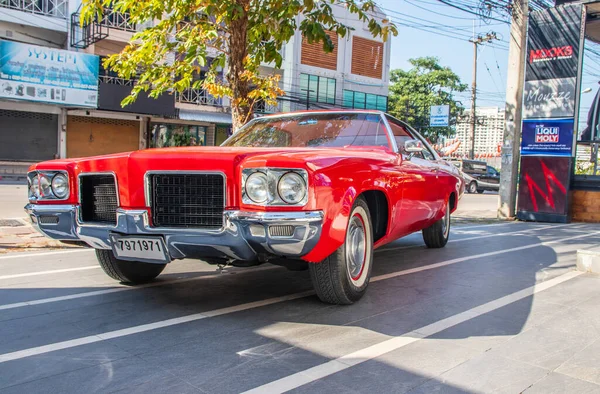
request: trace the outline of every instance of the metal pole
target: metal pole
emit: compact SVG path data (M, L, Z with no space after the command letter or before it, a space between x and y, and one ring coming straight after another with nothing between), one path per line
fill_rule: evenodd
M474 159L475 155L475 140L476 118L476 95L477 73L477 47L479 43L479 40L473 40L474 51L473 62L473 72L472 89L471 118L470 137L471 141L470 150L470 159Z
M500 182L498 218L503 219L514 218L516 210L518 168L519 164L522 121L522 103L525 68L527 32L528 0L514 0L510 35L505 116L505 127L502 148L501 173Z

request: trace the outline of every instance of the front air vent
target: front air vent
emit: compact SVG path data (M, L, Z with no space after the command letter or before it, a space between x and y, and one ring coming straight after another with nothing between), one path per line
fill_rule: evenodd
M89 223L103 223L116 225L116 211L118 207L118 202L115 178L112 174L103 174L99 175L84 175L80 176L81 221Z

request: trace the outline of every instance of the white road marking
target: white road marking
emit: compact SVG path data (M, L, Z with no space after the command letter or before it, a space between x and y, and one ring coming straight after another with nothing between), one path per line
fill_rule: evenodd
M36 355L48 353L53 351L71 348L78 346L139 333L203 319L237 312L302 298L314 294L313 290L299 293L243 304L166 320L153 323L145 324L89 336L26 349L9 353L0 354L0 363L6 362ZM492 252L458 258L438 263L379 276L372 278L371 281L378 281L458 263L478 258L508 253L521 250L533 248L600 234L600 231L540 243Z
M208 275L183 278L154 282L142 285L134 286L125 286L86 292L67 295L20 302L10 304L0 305L0 310L5 310L50 303L77 299L121 292L155 287L167 285L184 283L197 280L210 279L228 275L226 274L218 273ZM280 268L276 266L266 266L264 267L259 267L252 270L242 270L233 272L237 275L253 272Z
M54 255L65 254L79 253L86 252L94 252L94 249L89 249L85 249L69 250L57 251L38 253L21 253L14 255L6 255L0 256L0 260L10 259L14 259L28 257L41 257Z
M247 391L243 394L276 393L283 393L297 388L357 365L376 358L438 333L449 328L470 320L553 287L579 276L584 273L572 271L550 280L535 285L465 311L420 328L411 332L382 342L345 355L328 362L288 376Z
M64 296L53 297L15 303L10 304L0 305L0 310L5 310L36 305L65 301L102 295L121 292L148 288L177 283L182 283L203 278L219 277L218 273L217 275L201 277L186 278L168 281L149 283L149 284L132 287L122 287L99 290L95 291L78 293ZM548 226L540 226L533 229L525 230L517 233L511 232L496 234L492 235L514 235L544 229L550 227L561 227L554 225ZM393 250L406 249L418 247L422 245L409 245L393 248L379 249L375 252L383 252ZM463 240L471 240L491 236L486 234L481 236L472 237ZM462 241L462 238L457 240L451 240L448 242L455 242ZM275 267L258 268L258 269L275 268ZM257 269L253 269L255 272Z
M77 271L96 269L99 269L100 267L98 264L93 266L89 266L72 268L55 270L40 271L10 275L0 276L0 280L17 278L35 276L52 274L68 272Z
M512 235L526 234L532 232L549 228L557 228L561 227L570 226L570 224L565 224L561 225L555 225L541 226L534 228L521 231L513 231L502 233L487 234L464 238L454 239L450 239L447 243L454 243L458 242L469 241L497 236ZM418 245L407 245L395 247L378 249L375 251L376 253L381 252L398 250L412 248Z

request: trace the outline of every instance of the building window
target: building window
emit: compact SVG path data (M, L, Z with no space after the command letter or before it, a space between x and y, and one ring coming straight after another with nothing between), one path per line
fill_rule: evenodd
M300 74L300 95L304 100L308 94L309 102L325 103L330 104L335 104L336 94L336 79L306 74Z
M373 109L383 111L387 111L387 96L371 94L349 90L343 90L343 106L348 108L359 109Z
M371 78L382 79L383 65L383 43L355 36L354 35L353 40L352 54L351 73L357 75L369 77Z
M206 145L206 139L207 127L205 126L171 124L167 123L163 124L152 123L151 126L150 147L153 148L172 147L177 146L202 146Z
M324 51L322 42L318 42L310 43L304 38L302 42L301 55L301 64L333 70L337 70L338 46L338 37L336 33L331 31L326 31L326 33L330 38L334 46L333 52L327 53Z

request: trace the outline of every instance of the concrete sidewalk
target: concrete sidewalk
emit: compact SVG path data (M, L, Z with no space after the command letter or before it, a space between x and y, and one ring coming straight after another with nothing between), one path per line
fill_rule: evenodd
M72 248L77 248L77 246L67 245L57 241L48 238L36 231L27 220L18 218L19 219L0 219L0 254L28 251L41 250L46 250Z

